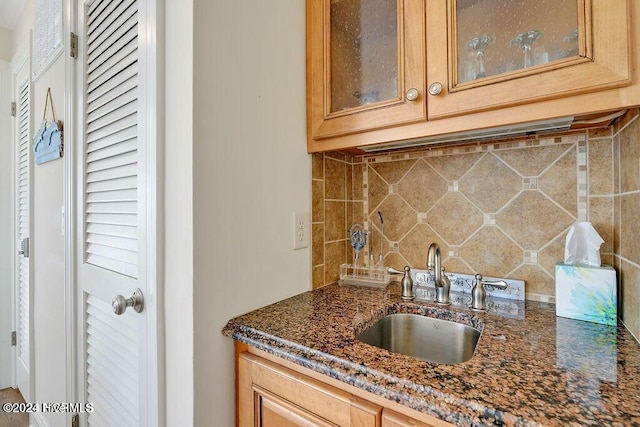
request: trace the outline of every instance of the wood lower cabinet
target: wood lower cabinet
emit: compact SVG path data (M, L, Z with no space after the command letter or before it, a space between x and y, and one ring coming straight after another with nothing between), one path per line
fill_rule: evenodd
M298 366L294 370L256 354L256 350L245 351L250 347L238 345L236 351L237 427L287 427L310 426L331 427L449 427L453 425L425 415L423 418L433 420L428 423L418 420L385 407L384 399L360 390L357 395L298 372L306 369ZM370 395L375 402L370 401L366 395ZM321 374L308 372L317 377ZM397 404L394 409L399 409Z
M427 424L406 416L395 412L390 410L384 410L382 418L382 427L432 427L432 424Z
M327 385L252 354L245 352L238 355L238 414L240 427L326 426L357 427L377 427L381 425L382 408L343 391Z

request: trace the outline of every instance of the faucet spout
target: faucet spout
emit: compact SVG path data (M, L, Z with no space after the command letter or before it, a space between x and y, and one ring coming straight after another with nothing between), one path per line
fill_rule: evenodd
M427 270L433 270L434 274L434 279L436 287L442 286L441 281L441 255L439 246L435 243L432 243L429 247L427 257Z
M432 243L429 247L427 257L427 266L428 270L433 270L434 274L434 280L436 288L436 298L435 302L442 305L449 305L450 303L449 295L450 287L450 281L443 273L444 269L441 264L441 254L439 246L435 243Z

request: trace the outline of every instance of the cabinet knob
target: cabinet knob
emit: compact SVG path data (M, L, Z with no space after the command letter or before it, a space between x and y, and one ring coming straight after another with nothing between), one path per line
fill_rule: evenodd
M433 95L434 96L439 95L442 91L443 87L441 83L439 82L435 82L431 84L428 89L429 94Z
M405 96L408 101L414 101L418 98L419 94L418 90L414 88L408 89Z

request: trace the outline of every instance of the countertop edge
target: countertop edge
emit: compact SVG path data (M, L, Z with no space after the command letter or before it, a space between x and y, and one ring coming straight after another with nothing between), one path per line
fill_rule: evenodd
M234 323L232 318L224 327L222 333L233 339L318 373L378 396L401 404L419 412L459 425L477 425L477 422L457 411L455 407L463 407L474 412L477 418L481 420L487 417L513 425L519 425L526 426L531 424L525 420L479 403L470 401L426 387L411 382L326 353L303 346L263 332L259 330ZM367 376L371 375L396 384L400 383L404 386L418 391L426 396L432 396L435 400L444 401L452 408L444 408L432 402L417 399L407 394L400 393L396 391L335 370L328 364L321 363L322 359L344 366L346 370L351 369L361 372ZM307 353L314 356L319 360L304 357L298 353ZM266 344L270 341L278 345Z

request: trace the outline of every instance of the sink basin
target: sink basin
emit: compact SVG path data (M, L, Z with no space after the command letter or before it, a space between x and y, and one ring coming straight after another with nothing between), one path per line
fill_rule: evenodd
M413 314L397 313L386 316L358 335L357 339L365 343L397 353L414 357L431 362L445 364L452 364L459 363L469 360L473 355L481 332L470 326L455 322Z

